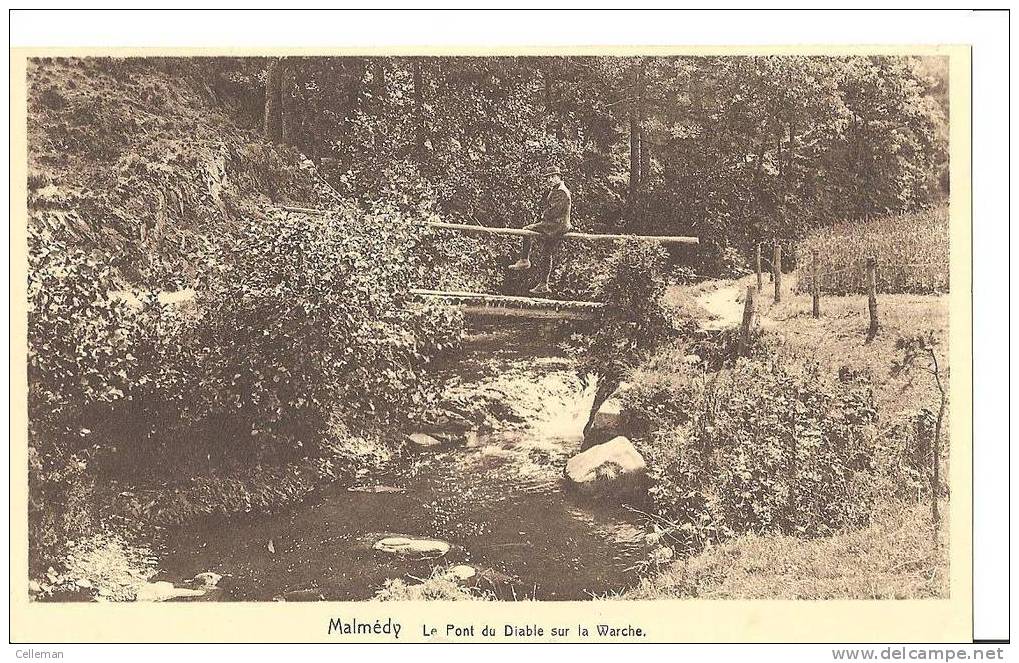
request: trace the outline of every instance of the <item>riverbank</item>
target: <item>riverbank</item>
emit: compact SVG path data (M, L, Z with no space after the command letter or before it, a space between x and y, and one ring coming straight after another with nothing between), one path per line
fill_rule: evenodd
M59 600L134 600L138 588L162 583L202 593L185 600L391 600L468 598L562 600L586 599L634 586L648 548L638 515L616 503L604 503L563 489L562 472L567 459L579 449L595 386L580 381L575 360L564 356L552 329L504 322L475 328L465 341L460 357L433 368L444 383L443 401L482 425L448 437L430 428L438 444L362 449L355 462L325 464L258 470L244 476L189 478L171 486L110 488L123 527L76 547L59 578L41 580L41 599L60 585ZM378 543L392 538L436 546L439 557L394 554ZM221 578L211 590L194 578L206 572Z
M801 535L749 533L723 540L688 557L655 566L638 587L620 596L627 599L691 598L747 599L793 599L936 598L948 596L948 525L949 497L946 490L938 502L942 521L935 542L929 494L918 500L927 478L907 469L910 459L893 455L909 449L896 440L885 440L881 453L895 456L870 461L895 465L896 477L879 470L868 521L863 527L846 529L825 537L807 538ZM938 394L935 380L927 374L900 370L902 354L898 339L931 334L941 342L934 348L946 383L948 372L948 297L900 294L879 296L880 331L870 342L866 334L869 321L866 296L854 295L822 298L822 318L812 319L810 296L787 293L779 304L767 293L759 301L760 343L768 347L768 354L790 364L813 365L823 379L869 386L881 434L893 437L907 432L921 407L937 412ZM753 276L732 282L704 284L687 289L673 288L667 296L679 306L704 306L711 323L731 328L742 306L746 285L753 282ZM679 380L662 361L641 376L647 380ZM948 435L942 441L941 476L947 476ZM903 485L906 481L913 487L911 496Z
M872 525L826 538L809 539L785 535L747 535L719 545L687 559L676 562L642 580L639 586L620 597L632 600L687 599L772 600L807 599L927 599L948 597L948 522L943 523L938 546L933 542L929 505L886 503L877 508ZM941 513L947 513L948 501L942 501Z

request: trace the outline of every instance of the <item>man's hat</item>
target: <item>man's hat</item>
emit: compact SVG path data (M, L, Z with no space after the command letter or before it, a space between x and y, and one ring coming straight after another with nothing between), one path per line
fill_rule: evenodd
M552 175L561 175L561 172L559 168L554 166L550 166L543 170L542 176L545 177Z

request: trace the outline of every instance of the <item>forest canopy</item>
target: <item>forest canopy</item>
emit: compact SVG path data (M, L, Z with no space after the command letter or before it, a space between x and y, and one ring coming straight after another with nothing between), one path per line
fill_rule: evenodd
M548 163L561 167L575 197L575 217L582 227L650 234L691 234L701 236L708 257L724 261L747 255L754 241L797 238L810 228L840 220L921 209L947 196L948 63L945 58L760 56L696 57L563 57L303 57L201 60L194 70L239 116L277 142L292 146L317 162L322 173L341 194L368 201L426 202L449 220L490 225L524 225L534 212L536 173Z

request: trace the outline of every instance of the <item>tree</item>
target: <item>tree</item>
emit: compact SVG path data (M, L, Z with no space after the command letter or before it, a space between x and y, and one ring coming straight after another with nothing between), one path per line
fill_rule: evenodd
M282 87L284 63L284 58L279 57L270 60L266 71L265 82L265 108L263 124L263 131L267 139L278 144L283 142L283 128L284 124L283 109L283 94Z
M631 227L636 227L640 218L640 203L642 183L644 172L645 159L642 155L643 148L642 141L642 125L645 108L645 61L643 58L636 61L633 67L633 80L629 95L629 220Z

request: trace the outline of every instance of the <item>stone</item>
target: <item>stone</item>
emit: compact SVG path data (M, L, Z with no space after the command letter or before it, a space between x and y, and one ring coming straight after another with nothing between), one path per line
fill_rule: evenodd
M197 574L194 578L194 580L200 582L208 589L216 588L222 578L222 575L209 571Z
M607 442L593 446L569 459L566 466L566 476L572 484L585 489L594 489L619 486L643 478L646 471L646 462L626 436L618 436Z
M651 551L650 558L655 564L664 564L672 560L674 556L674 551L670 546L659 545Z
M440 540L424 539L396 536L392 536L379 540L374 544L373 549L403 557L409 557L419 559L432 559L444 556L450 549L450 544Z
M462 581L467 580L477 575L477 570L468 565L456 565L448 569L443 575L451 580Z
M696 354L686 354L683 359L684 363L688 365L695 365L701 362L702 360L700 356Z
M443 443L434 437L424 433L413 433L406 436L407 439L413 444L419 447L425 448L430 447L439 446Z
M159 602L177 598L202 596L206 593L202 590L194 590L175 587L172 583L165 581L159 581L152 583L145 583L139 586L136 591L135 600L145 602Z

